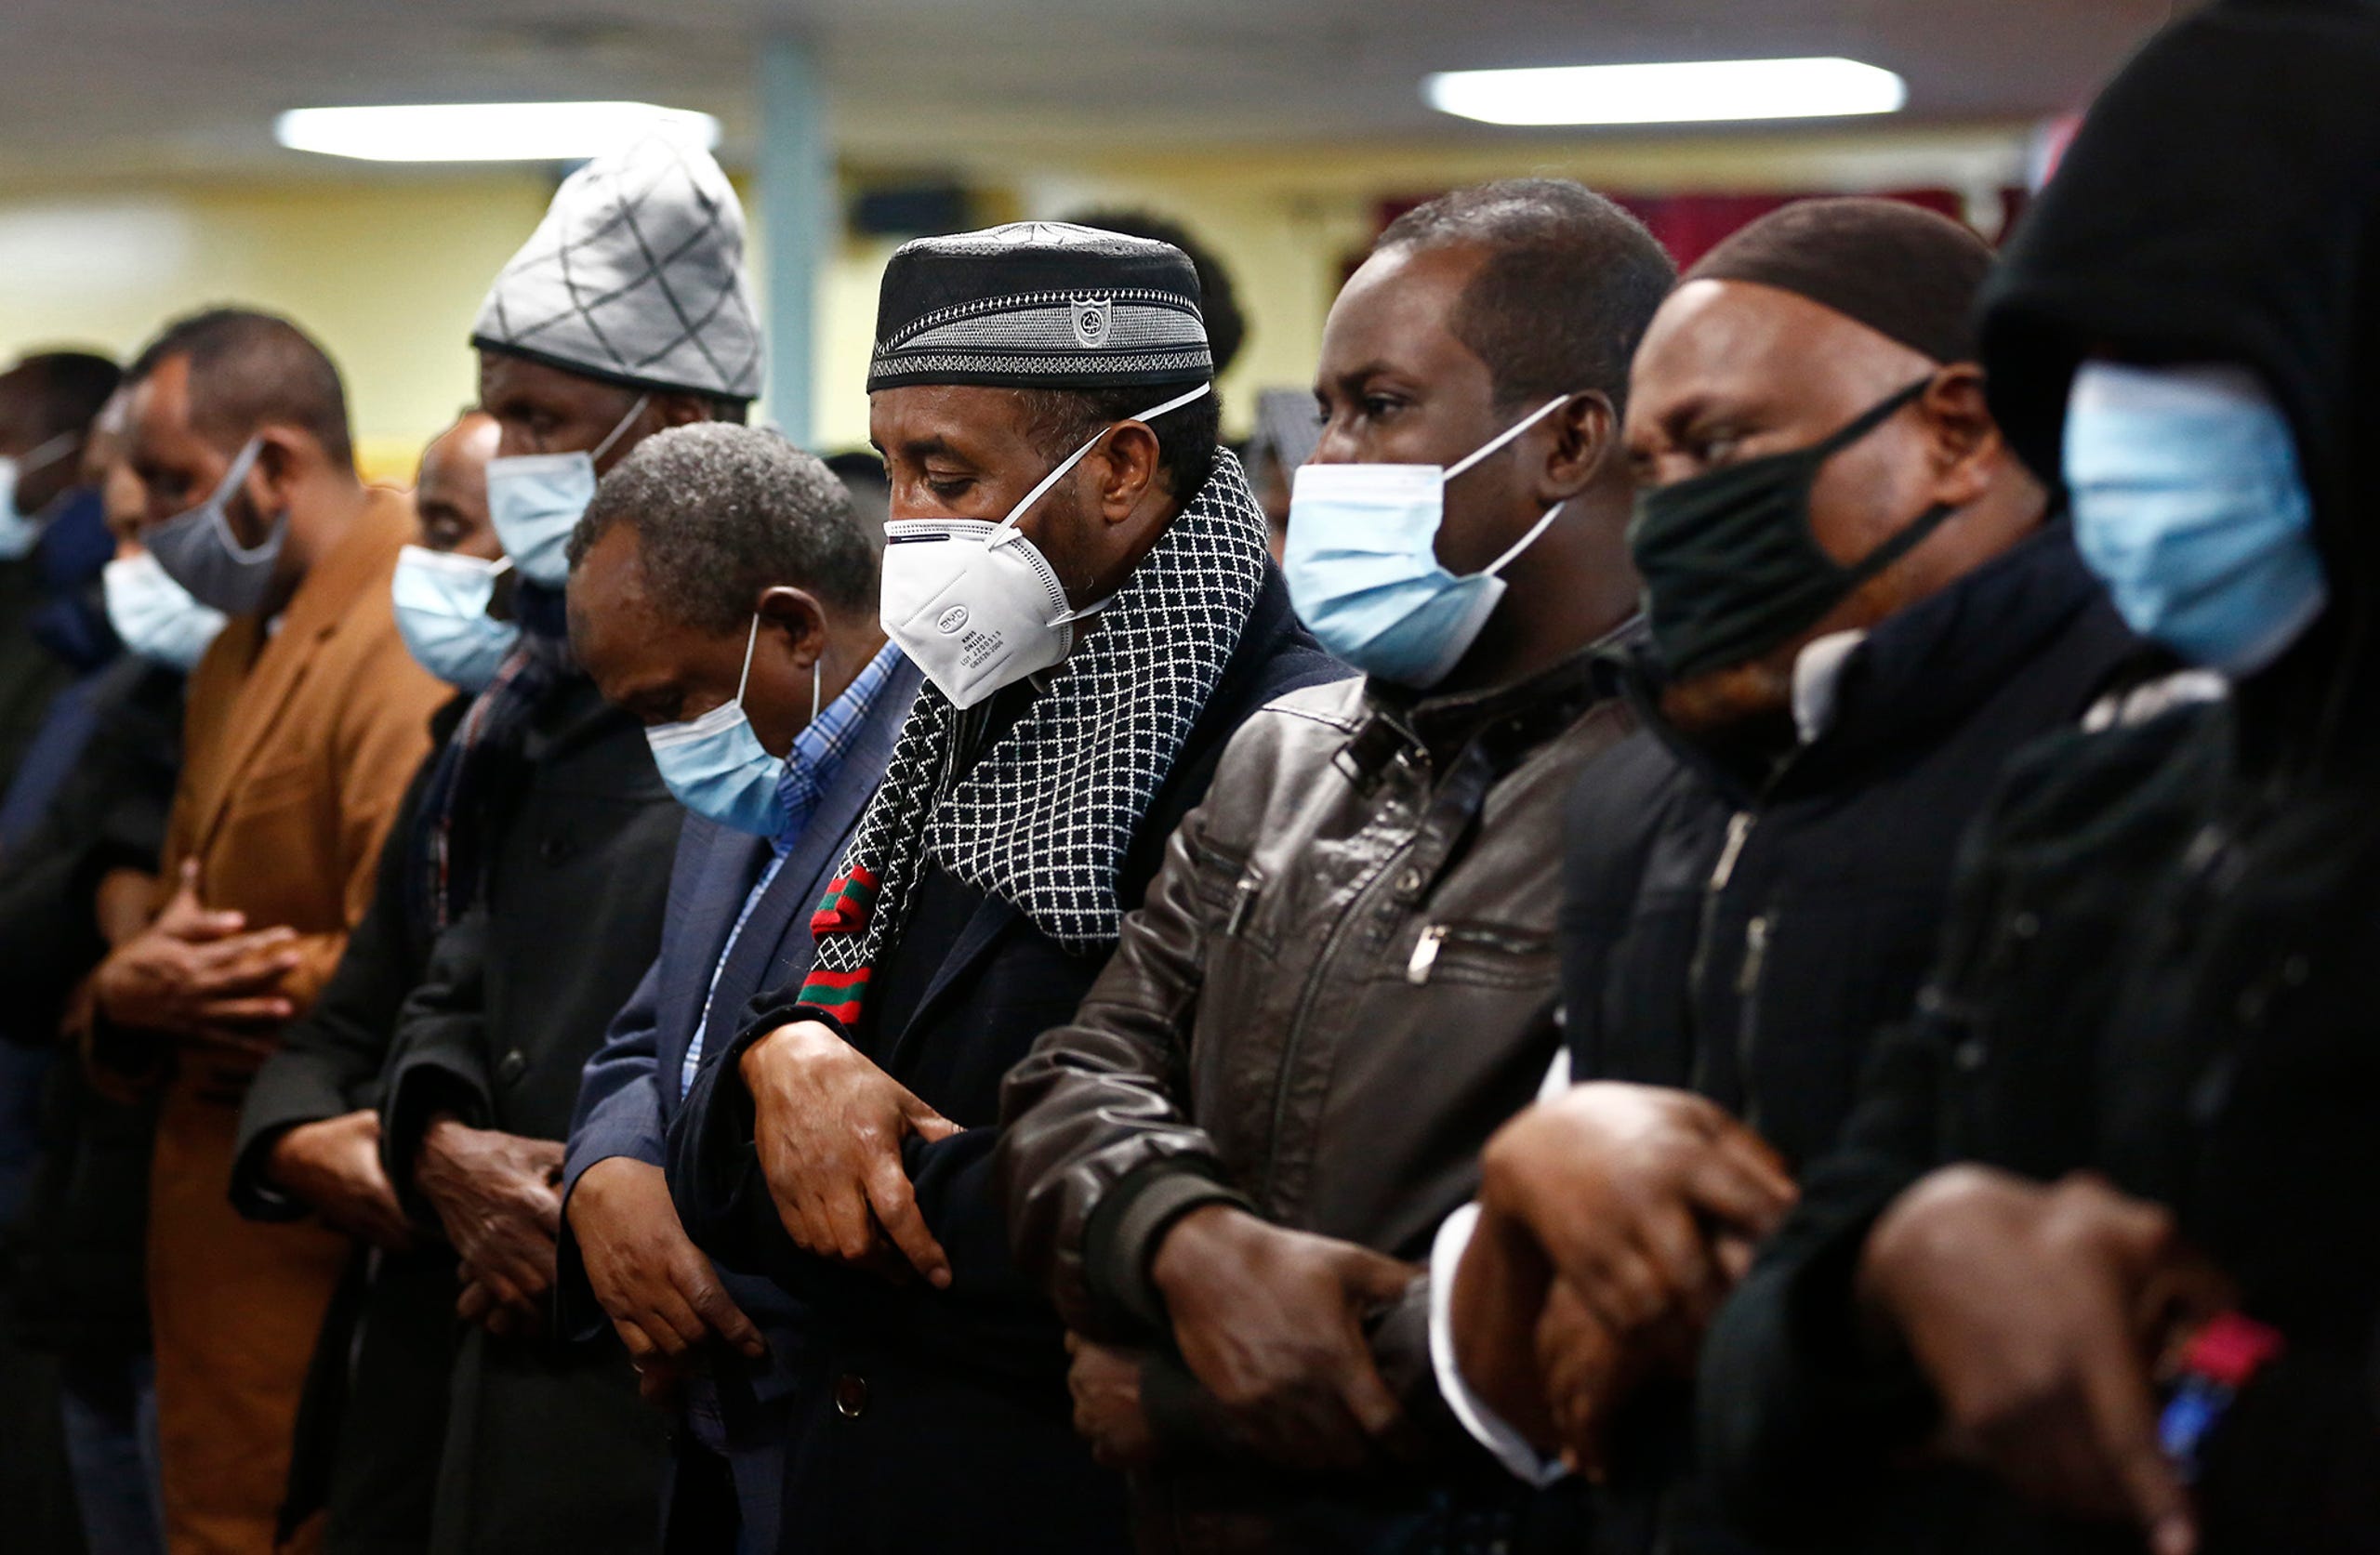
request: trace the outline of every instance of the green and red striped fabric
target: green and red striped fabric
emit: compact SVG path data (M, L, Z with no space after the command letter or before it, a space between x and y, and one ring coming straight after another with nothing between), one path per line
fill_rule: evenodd
M813 913L810 926L814 941L824 942L829 935L863 933L878 896L879 878L865 867L855 865L848 872L832 879ZM838 972L813 963L801 986L799 1001L828 1012L847 1025L856 1022L861 1014L870 973L868 967Z

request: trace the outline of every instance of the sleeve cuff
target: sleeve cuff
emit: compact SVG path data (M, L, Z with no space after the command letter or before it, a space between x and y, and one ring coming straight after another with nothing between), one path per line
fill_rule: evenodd
M599 1338L608 1325L608 1318L596 1300L569 1218L569 1196L575 1185L575 1178L564 1184L555 1246L556 1270L553 1291L553 1308L557 1336L566 1343L585 1343ZM597 1163L591 1159L583 1165L580 1171Z
M416 1156L434 1117L448 1112L469 1127L490 1127L492 1110L483 1092L468 1076L432 1061L417 1061L392 1077L384 1103L381 1148L384 1167L399 1199L410 1215L434 1225L431 1208L415 1182Z
M745 1049L760 1037L785 1026L811 1021L826 1026L849 1042L853 1038L851 1030L836 1013L795 1001L777 1001L763 1003L757 999L747 1008L732 1042L721 1058ZM704 1063L710 1062L707 1054Z
M1170 1225L1194 1209L1218 1202L1253 1210L1249 1199L1217 1177L1213 1166L1196 1158L1170 1157L1130 1172L1109 1190L1086 1227L1084 1248L1085 1275L1094 1300L1122 1310L1159 1335L1170 1331L1170 1323L1149 1272L1155 1253Z
M269 1179L269 1163L271 1151L284 1133L302 1123L319 1119L293 1119L270 1123L249 1134L235 1154L230 1183L230 1198L243 1219L267 1223L298 1220L310 1212L308 1206L278 1189Z
M649 1137L634 1137L612 1131L600 1139L579 1137L566 1141L565 1156L559 1187L565 1203L585 1172L604 1160L623 1157L665 1169L668 1165L668 1153L661 1140Z
M1534 1099L1540 1104L1556 1099L1572 1087L1573 1081L1571 1054L1567 1047L1558 1048Z
M1477 1204L1469 1204L1449 1215L1435 1238L1430 1258L1429 1345L1432 1365L1443 1399L1466 1433L1487 1449L1513 1476L1540 1489L1566 1477L1570 1472L1559 1459L1545 1456L1472 1390L1460 1372L1454 1343L1451 1305L1457 1270L1470 1242L1480 1213Z
M344 1096L311 1054L301 1054L284 1047L261 1067L244 1102L236 1137L230 1192L234 1206L245 1219L271 1221L299 1219L310 1211L306 1205L278 1189L269 1179L270 1153L281 1137L295 1127L339 1116L368 1103Z

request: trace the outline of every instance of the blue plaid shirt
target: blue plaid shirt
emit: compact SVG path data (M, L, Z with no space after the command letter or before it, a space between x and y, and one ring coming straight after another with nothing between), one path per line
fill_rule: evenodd
M723 966L756 906L771 886L787 857L798 844L826 787L834 782L860 726L879 698L901 655L897 645L888 642L837 698L795 736L777 791L787 820L773 840L773 855L747 896L715 965L701 1015L681 1064L680 1078L681 1098L690 1088L700 1065L710 1007Z

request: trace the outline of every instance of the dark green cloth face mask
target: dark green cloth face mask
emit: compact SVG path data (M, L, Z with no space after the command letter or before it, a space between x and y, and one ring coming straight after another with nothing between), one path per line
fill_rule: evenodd
M1645 613L1661 677L1672 682L1752 662L1813 626L1852 592L1921 543L1955 509L1937 505L1850 567L1838 563L1819 546L1810 527L1809 506L1814 481L1829 457L1864 437L1921 394L1933 380L1929 376L1879 402L1836 432L1806 448L1752 458L1638 494L1627 541L1643 583Z

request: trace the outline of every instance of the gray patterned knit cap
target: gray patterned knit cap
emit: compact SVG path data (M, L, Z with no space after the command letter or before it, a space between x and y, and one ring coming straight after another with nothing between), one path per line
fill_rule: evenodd
M499 274L482 307L470 338L475 348L511 352L572 373L641 389L693 392L747 402L761 391L762 341L745 264L746 231L741 206L721 168L707 152L669 136L654 135L588 163L563 181L539 228Z

